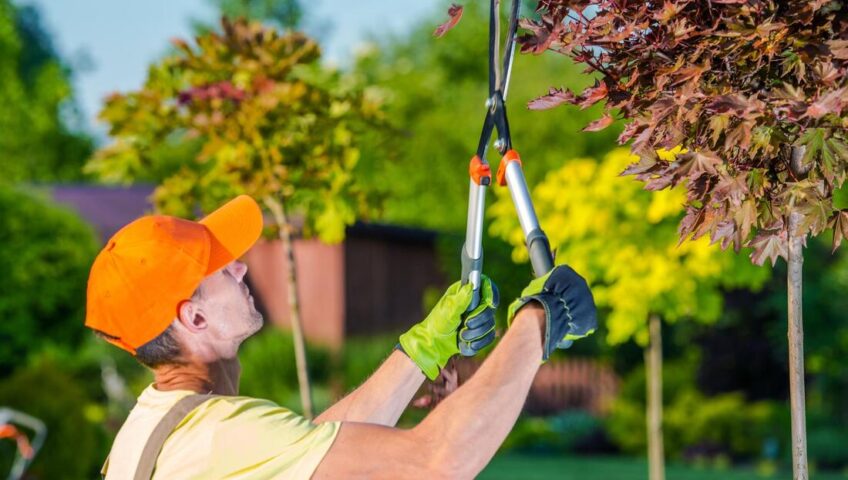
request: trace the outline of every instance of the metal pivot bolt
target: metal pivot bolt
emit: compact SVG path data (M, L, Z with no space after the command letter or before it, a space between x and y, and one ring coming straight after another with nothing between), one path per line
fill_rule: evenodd
M503 153L503 152L505 145L505 141L503 138L499 138L494 141L494 146L499 152Z

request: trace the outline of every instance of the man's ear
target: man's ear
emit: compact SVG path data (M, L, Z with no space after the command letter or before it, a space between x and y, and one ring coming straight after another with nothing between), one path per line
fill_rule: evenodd
M178 315L177 320L189 331L193 333L198 333L207 328L208 323L203 313L197 304L190 300L183 300L178 306Z

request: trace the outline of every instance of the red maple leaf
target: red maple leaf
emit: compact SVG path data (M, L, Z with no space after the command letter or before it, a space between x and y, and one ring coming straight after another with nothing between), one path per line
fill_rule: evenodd
M732 242L734 246L734 250L738 252L740 247L739 234L735 224L732 220L725 220L717 224L710 237L710 243L714 244L720 241L722 249L726 249L730 244Z
M780 230L761 230L748 244L754 249L750 256L753 263L762 266L766 259L770 259L773 267L779 257L788 257L788 244L785 231Z
M463 7L453 3L448 10L449 19L445 22L436 28L433 34L436 37L441 37L447 33L450 30L455 27L462 17Z
M529 110L543 110L552 108L565 103L574 103L576 99L575 95L570 90L562 89L550 88L549 93L532 100L527 105Z
M582 131L588 132L592 132L599 131L604 129L614 122L614 118L606 112L601 118L590 123Z
M538 55L545 52L554 41L558 39L563 27L563 23L559 23L551 27L543 23L530 20L522 19L520 24L527 32L519 37L520 49L522 53L530 53Z
M820 97L807 108L805 116L818 119L830 113L840 115L843 105L843 98L846 97L846 91L845 87L840 89L834 90Z
M607 97L608 91L606 83L596 81L594 85L585 89L581 94L579 105L582 110L588 108Z
M621 145L625 144L628 141L643 130L646 126L641 122L636 121L632 121L626 124L622 132L618 137L617 142Z
M832 221L833 235L833 245L832 243L833 253L840 246L844 238L848 236L848 211L839 211Z
M830 49L833 56L837 59L848 60L848 40L830 40L832 41L826 42Z

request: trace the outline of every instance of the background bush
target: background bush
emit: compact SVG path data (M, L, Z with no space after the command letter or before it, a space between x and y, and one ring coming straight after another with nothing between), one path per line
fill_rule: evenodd
M299 395L293 341L291 334L272 327L268 327L244 343L239 354L241 365L241 374L240 394L271 400L295 411L302 412ZM314 386L314 401L319 410L327 406L330 396L328 386L330 367L330 354L329 350L307 342L307 357L310 377Z
M20 369L13 375L0 382L0 404L39 418L47 425L48 431L46 442L29 469L27 478L48 480L57 479L77 480L95 478L105 458L104 452L109 442L103 427L104 411L99 399L84 388L84 379L51 360L44 360ZM0 471L8 472L11 467L11 456L2 458L4 464L0 466Z
M340 375L339 379L344 392L348 392L362 384L392 352L398 341L398 337L394 335L383 335L374 337L353 337L346 339L337 362L336 375Z
M74 214L26 191L0 183L0 293L0 376L10 373L14 366L49 342L61 343L70 347L76 346L87 332L82 327L84 316L86 283L89 269L97 250L97 244L92 229Z
M811 464L820 469L843 470L848 469L848 429L838 422L834 422L833 418L828 411L816 408L808 410L807 420L808 442L808 456ZM789 425L787 420L784 425L785 433L784 438L788 438ZM792 459L786 452L786 460Z
M707 396L699 392L695 384L694 369L698 363L681 359L665 364L663 386L664 412L663 425L666 453L671 459L725 456L738 459L752 459L760 455L767 440L781 437L779 410L776 402L747 402L743 394L736 392ZM644 369L636 368L625 379L619 396L614 402L609 417L604 421L606 430L615 444L625 452L642 454L646 448L645 399L645 378Z
M597 440L603 429L602 421L585 411L573 410L575 411L565 411L557 415L548 417L541 417L521 416L501 447L502 452L511 451L541 453L563 453L593 450L598 446Z

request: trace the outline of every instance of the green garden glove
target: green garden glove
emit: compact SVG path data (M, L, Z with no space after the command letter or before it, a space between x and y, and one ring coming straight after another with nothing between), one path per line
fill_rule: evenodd
M457 282L450 286L443 296L425 319L400 336L400 347L431 381L436 379L441 370L452 356L460 352L461 344L464 351L472 350L476 352L494 340L494 319L493 310L497 307L498 301L497 288L488 277L482 275L480 289L480 303L473 311L465 314L472 302L473 288L470 283L465 285Z
M555 348L564 349L570 347L574 340L593 334L597 327L596 307L590 290L586 281L570 267L566 265L560 265L544 276L534 279L522 292L521 296L510 305L508 312L508 324L511 324L518 310L530 301L537 301L544 307L546 314L546 327L542 360L546 362Z

